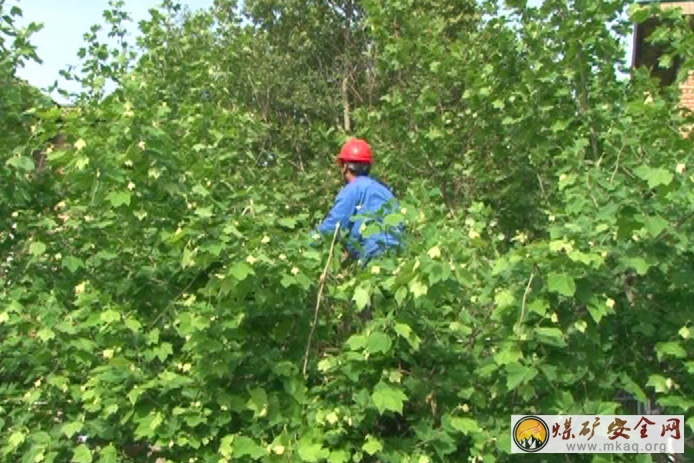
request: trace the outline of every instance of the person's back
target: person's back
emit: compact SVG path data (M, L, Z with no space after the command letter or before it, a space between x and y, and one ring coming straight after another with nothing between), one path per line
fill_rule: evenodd
M333 231L337 223L341 221L341 226L348 235L347 248L351 257L356 259L369 260L387 250L396 248L401 246L402 225L395 227L386 227L383 223L383 218L389 214L397 210L397 202L389 189L379 182L368 176L358 176L344 187L336 199L336 205L319 227L320 233L329 233ZM370 224L375 224L379 231L369 234L367 230Z
M382 219L390 213L397 211L398 206L393 194L386 186L369 176L370 168L373 162L370 148L364 140L354 139L344 145L338 159L346 185L338 194L333 207L317 230L322 234L332 234L339 222L343 235L347 235L347 249L351 257L360 261L364 264L376 256L388 250L402 247L402 234L404 230L402 223L395 227L386 227ZM371 232L372 225L378 230Z

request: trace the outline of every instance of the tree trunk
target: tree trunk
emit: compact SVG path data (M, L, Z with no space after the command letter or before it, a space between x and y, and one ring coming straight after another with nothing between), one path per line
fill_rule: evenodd
M344 121L344 129L345 133L351 132L350 104L349 95L349 81L352 73L351 50L351 27L353 11L353 7L352 0L347 0L345 7L345 17L346 21L345 28L345 39L344 74L342 84L343 115Z

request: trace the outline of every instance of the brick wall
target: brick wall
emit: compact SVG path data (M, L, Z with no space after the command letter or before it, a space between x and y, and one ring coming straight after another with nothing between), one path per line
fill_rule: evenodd
M682 92L681 99L682 105L693 111L694 111L694 71L690 72L688 80L681 85Z
M686 15L690 15L694 14L694 1L690 0L686 0L684 1L663 3L659 6L663 9L673 8L671 9L682 8L682 13Z

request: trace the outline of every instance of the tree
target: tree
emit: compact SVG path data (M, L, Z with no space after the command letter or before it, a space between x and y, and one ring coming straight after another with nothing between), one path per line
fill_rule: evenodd
M129 62L130 48L105 49L96 35L88 37L81 80L86 87L69 112L34 105L36 140L24 124L0 135L0 147L16 145L17 153L4 151L2 253L0 257L0 461L129 461L394 462L513 462L508 415L530 411L545 414L618 414L628 410L616 394L623 390L642 401L652 396L665 412L683 414L692 429L691 246L691 187L692 141L679 132L692 118L676 110L678 102L640 69L628 81L617 78L618 39L626 24L609 25L627 5L615 2L546 0L539 10L516 1L505 18L496 4L402 3L249 2L245 6L252 22L245 25L235 4L220 1L209 11L189 12L169 2L142 22L139 58ZM402 208L384 220L407 222L407 249L361 269L331 259L324 298L318 304L318 325L312 326L321 273L329 257L329 245L310 247L308 232L322 216L341 180L335 171L323 172L343 139L347 105L352 133L367 136L377 150L377 164L397 187ZM66 141L46 154L52 181L40 184L20 158L60 132ZM546 455L545 461L652 461L649 455ZM671 32L670 47L685 54L694 49L692 32ZM4 75L14 75L13 54L27 56L26 48L3 48ZM120 86L106 98L100 92L105 69ZM116 31L128 15L112 10L104 20ZM306 375L302 371L309 334L315 328ZM371 303L374 317L365 322L358 312ZM21 121L26 108L16 105L9 116ZM351 82L346 105L341 83Z

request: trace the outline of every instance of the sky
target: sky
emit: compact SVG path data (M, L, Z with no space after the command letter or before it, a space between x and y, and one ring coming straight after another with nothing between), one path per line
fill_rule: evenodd
M68 83L59 76L59 71L71 65L79 64L77 53L84 43L83 35L96 23L103 23L102 12L108 8L108 0L8 0L6 7L17 5L23 10L23 17L18 24L25 25L31 22L43 23L43 29L34 35L31 41L37 48L37 53L42 60L42 64L31 62L17 72L19 77L25 79L31 84L42 89L51 86L57 80L62 88L71 91L79 90L74 84ZM158 6L160 0L125 0L125 10L129 12L133 20L130 32L133 38L138 31L137 26L138 21L149 18L149 9ZM207 8L212 6L214 0L183 0L180 2L193 9ZM631 41L630 36L625 44L627 57L631 57ZM55 92L52 96L56 102L63 104L68 102ZM543 0L529 0L530 5L538 5Z
M70 85L59 76L59 71L71 64L76 65L80 63L76 53L84 43L83 35L95 24L103 24L102 12L109 7L108 0L9 0L6 4L7 9L16 4L23 10L23 17L19 24L25 25L31 22L43 23L43 29L32 36L31 42L37 49L37 53L43 64L31 62L17 72L19 77L25 79L31 84L42 89L51 86L57 78L61 87L71 91L78 91L77 87ZM125 0L125 10L130 13L132 20L130 31L133 37L129 42L134 44L134 37L138 30L137 22L149 18L149 9L158 6L160 0ZM212 6L214 0L186 0L179 2L188 6L192 9L207 8ZM65 99L54 93L52 96L57 103L66 103Z

